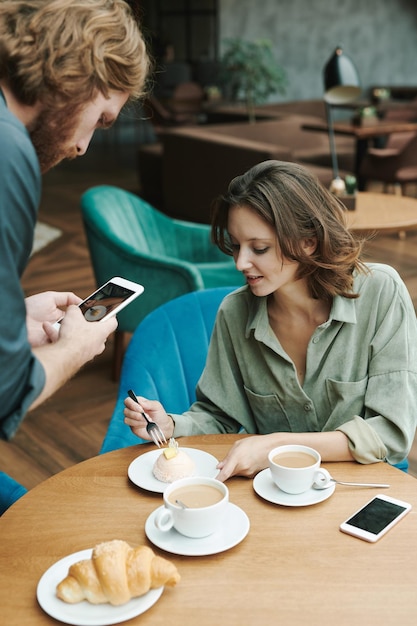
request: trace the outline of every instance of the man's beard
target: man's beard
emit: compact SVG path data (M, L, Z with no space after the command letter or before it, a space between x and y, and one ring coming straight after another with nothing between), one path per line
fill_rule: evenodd
M74 107L69 106L64 110L45 110L41 112L31 126L28 128L30 136L38 157L42 173L46 172L65 159L74 159L77 155L76 147L70 143L76 129L78 117L75 113Z

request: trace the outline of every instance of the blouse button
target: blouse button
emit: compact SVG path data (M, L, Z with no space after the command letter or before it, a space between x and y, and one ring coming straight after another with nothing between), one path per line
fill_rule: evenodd
M307 412L311 410L311 405L307 403L304 406L304 410Z
M319 337L317 336L313 338L313 343L315 344L319 342Z

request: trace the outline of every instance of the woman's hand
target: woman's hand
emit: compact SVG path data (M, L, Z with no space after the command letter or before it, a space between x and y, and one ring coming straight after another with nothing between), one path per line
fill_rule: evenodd
M268 454L275 444L271 443L270 435L253 435L255 436L246 437L234 443L227 455L217 466L220 470L217 480L224 481L231 477L236 475L248 477L252 477L260 471L268 467Z
M161 403L157 401L152 401L140 396L138 398L139 404L129 397L126 398L124 402L125 406L124 413L125 418L124 423L128 425L136 436L146 440L152 440L146 429L147 423L141 412L144 411L148 416L150 420L156 422L162 430L167 440L174 435L174 424L173 420L165 411Z
M349 448L349 441L346 435L340 431L295 433L281 432L262 435L255 435L238 440L231 448L224 460L217 465L220 470L217 479L224 481L235 475L250 477L269 466L268 455L273 448L283 445L292 444L297 444L311 447L318 451L323 461L327 462L340 461L355 461Z

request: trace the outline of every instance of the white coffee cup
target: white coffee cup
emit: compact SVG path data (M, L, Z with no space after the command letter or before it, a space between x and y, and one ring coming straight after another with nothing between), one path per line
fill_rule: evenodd
M212 534L221 528L229 501L229 491L225 484L213 478L193 476L175 481L165 489L163 496L164 506L157 513L155 517L155 526L161 531L165 532L173 528L186 537L195 538L201 538Z
M318 480L322 487L330 482L331 478L330 474L325 469L320 467L321 461L321 456L315 449L302 445L284 445L275 448L270 451L268 455L268 460L272 478L274 483L283 491L290 494L300 494L308 491Z

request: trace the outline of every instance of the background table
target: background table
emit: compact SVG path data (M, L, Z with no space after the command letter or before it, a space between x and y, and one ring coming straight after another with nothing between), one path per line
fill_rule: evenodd
M320 626L329 624L341 626L355 624L410 626L416 624L417 562L417 483L415 479L383 463L367 466L351 463L325 464L336 479L390 483L391 487L383 492L410 502L414 508L400 523L376 544L370 544L341 533L338 528L340 523L379 491L339 486L330 498L316 505L296 508L274 505L257 496L249 479L233 478L228 481L231 501L245 510L251 521L250 533L240 544L226 552L206 557L183 557L156 551L176 563L182 578L177 588L165 589L159 601L148 611L125 624L203 626L223 623L229 626L257 626L271 624ZM97 542L120 538L134 544L148 543L144 530L145 521L152 511L161 505L161 495L144 491L132 484L127 477L128 466L138 455L154 448L148 445L139 445L96 457L57 474L28 493L0 518L0 602L2 623L9 626L58 624L37 605L36 587L41 575L56 561L72 552L93 547ZM219 458L223 457L237 436L222 435L183 438L180 445L204 449Z
M389 233L397 233L413 229L417 229L417 199L406 196L400 196L392 194L388 194L368 192L358 192L356 198L356 209L352 211L346 210L346 217L349 229L358 233L370 233L374 232Z
M378 120L374 123L369 125L356 125L349 121L334 121L333 126L335 134L355 137L356 141L355 162L355 172L360 190L364 189L365 182L360 175L360 168L362 160L368 149L369 141L398 132L417 132L417 122L393 120ZM305 130L323 132L328 133L328 126L326 122L319 121L316 123L306 123L301 127Z

